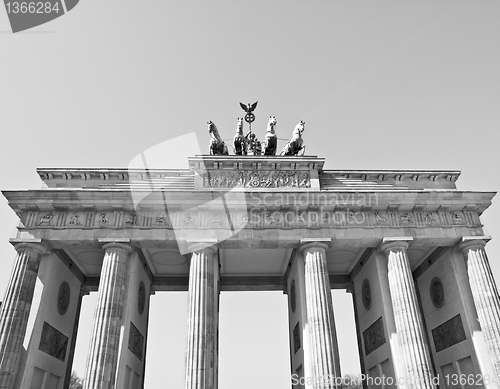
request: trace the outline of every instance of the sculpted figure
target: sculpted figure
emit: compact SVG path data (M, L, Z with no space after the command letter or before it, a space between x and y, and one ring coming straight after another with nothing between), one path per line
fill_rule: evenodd
M304 129L305 121L300 121L294 129L291 140L286 143L281 152L280 155L287 156L293 155L294 156L300 155L304 155L305 150L305 146L303 144L302 134L305 128Z
M212 139L210 143L210 155L228 155L227 147L224 142L221 138L219 134L218 129L212 121L208 121L207 124L208 128L208 132L210 133Z
M270 116L265 137L264 145L262 155L276 155L277 141L277 136L275 131L275 127L277 123L275 116Z
M248 143L248 155L261 155L262 153L262 149L261 142L257 139L255 134L250 131L246 134L246 138Z
M236 129L236 133L233 140L233 151L235 155L247 155L247 140L245 136L243 134L243 118L238 118L237 128Z

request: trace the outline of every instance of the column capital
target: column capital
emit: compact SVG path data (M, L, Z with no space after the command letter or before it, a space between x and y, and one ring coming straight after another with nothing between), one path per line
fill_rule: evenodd
M313 238L306 238L300 240L300 251L303 252L306 250L313 248L322 249L326 250L331 242L331 238L321 238L317 239Z
M80 289L80 296L82 297L90 294L90 292L87 287L81 286Z
M379 246L379 250L386 252L391 249L393 248L406 249L408 248L410 243L413 241L413 237L388 237L384 238Z
M36 254L42 255L46 253L48 250L42 243L30 242L21 242L19 243L15 243L15 248L17 252L21 251L22 250L26 250L34 252Z
M466 249L473 247L479 247L484 248L484 247L489 240L491 240L491 236L465 236L461 238L461 240L458 245L458 248L464 252L465 252Z
M113 249L118 249L124 251L127 255L131 253L134 249L129 244L121 242L108 242L110 243L106 243L101 247L106 251Z
M212 254L216 252L217 250L217 243L218 243L217 239L205 239L203 240L187 240L186 242L188 250L192 253L206 250L212 252Z

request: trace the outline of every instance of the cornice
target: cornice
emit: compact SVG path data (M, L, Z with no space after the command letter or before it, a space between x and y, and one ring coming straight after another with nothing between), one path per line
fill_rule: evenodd
M395 210L460 210L464 209L482 212L489 207L496 192L445 190L380 190L291 192L287 191L236 192L225 196L227 203L244 204L249 208L254 207L273 209L296 207L303 209L318 207L325 207L329 209L374 210L390 209ZM142 199L136 203L142 207L188 207L208 205L216 197L212 191L165 191L102 189L65 189L15 190L1 191L16 212L28 210L86 209L91 208L99 210L120 208L125 209L134 209L134 196Z

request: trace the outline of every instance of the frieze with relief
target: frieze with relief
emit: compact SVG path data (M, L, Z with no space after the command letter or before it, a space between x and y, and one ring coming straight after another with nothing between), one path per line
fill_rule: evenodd
M231 213L230 217L223 211L206 209L202 210L193 208L188 211L181 211L169 214L164 211L141 213L129 211L94 211L90 212L80 211L60 212L62 211L43 212L37 211L27 212L22 215L22 220L27 228L105 228L164 228L168 229L177 228L227 228L231 225L241 227L274 228L300 228L305 227L320 228L379 227L418 227L422 228L437 227L476 227L481 226L480 220L472 212L404 211L356 211L347 209L343 210L325 210L326 207L318 206L303 210L296 207L290 206L289 208L263 207L255 207L247 212Z
M224 172L218 172L212 171L203 174L203 187L231 188L237 187L254 188L311 188L310 176L308 172L292 171L246 171L234 172L230 171Z

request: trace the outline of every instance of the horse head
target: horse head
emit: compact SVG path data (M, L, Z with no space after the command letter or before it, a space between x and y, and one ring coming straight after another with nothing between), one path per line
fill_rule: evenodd
M304 121L300 121L295 127L293 132L293 136L296 136L301 137L303 132L305 129L305 123Z
M236 133L240 135L243 135L243 118L237 118L237 124Z
M275 127L277 123L275 116L270 116L267 128L267 132L275 133Z
M211 133L215 131L217 131L217 129L214 123L211 120L207 122L208 132Z

